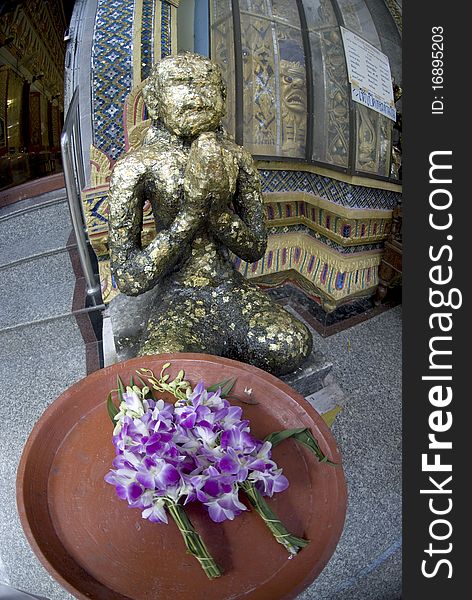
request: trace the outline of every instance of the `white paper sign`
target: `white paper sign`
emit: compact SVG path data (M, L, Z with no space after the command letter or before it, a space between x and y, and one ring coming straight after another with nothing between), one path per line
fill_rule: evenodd
M382 114L395 121L396 117L390 68L388 57L358 35L340 26L343 40L349 79L352 90L352 99Z

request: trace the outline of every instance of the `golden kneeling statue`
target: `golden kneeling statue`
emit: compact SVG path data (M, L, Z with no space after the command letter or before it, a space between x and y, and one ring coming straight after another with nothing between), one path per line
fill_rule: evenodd
M229 258L228 249L245 261L254 262L264 256L267 240L259 175L250 154L229 139L220 124L225 111L225 89L218 66L206 58L193 54L183 54L165 58L156 64L142 92L152 123L140 147L128 153L115 164L110 185L109 237L112 272L120 291L127 296L136 296L155 288L138 349L139 355L169 352L199 352L220 355L244 361L278 375L294 371L309 355L312 345L311 334L304 325L235 271ZM157 230L156 236L145 249L141 244L143 206L147 199L151 203Z

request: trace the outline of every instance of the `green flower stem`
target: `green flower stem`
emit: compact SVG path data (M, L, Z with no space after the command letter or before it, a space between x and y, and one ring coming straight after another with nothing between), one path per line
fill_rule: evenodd
M308 540L294 536L287 530L283 524L271 510L266 502L264 498L251 482L247 480L239 484L246 494L251 504L257 513L258 513L274 536L277 542L284 546L291 555L297 554L300 549L306 546L310 542Z
M202 539L195 529L182 506L170 500L166 500L166 507L177 525L181 533L188 551L191 554L198 560L209 579L213 579L222 575L222 571L209 553Z

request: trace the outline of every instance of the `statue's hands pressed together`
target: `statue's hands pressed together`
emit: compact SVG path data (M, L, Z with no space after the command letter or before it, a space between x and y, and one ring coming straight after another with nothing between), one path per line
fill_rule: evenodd
M221 143L214 132L205 132L193 141L190 151L184 181L184 209L191 211L199 211L204 220L229 208L236 189L236 183L239 169L235 158Z
M262 204L259 178L252 159L248 153L228 139L214 132L206 132L200 134L193 142L189 154L184 183L184 209L194 216L198 211L202 225L206 224L211 234L230 250L245 260L252 262L261 257L265 250L267 238L262 211Z

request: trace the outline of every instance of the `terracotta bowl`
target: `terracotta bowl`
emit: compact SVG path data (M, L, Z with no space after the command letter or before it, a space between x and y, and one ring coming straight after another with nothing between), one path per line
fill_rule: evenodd
M317 577L333 553L342 531L346 507L346 489L340 454L330 431L318 414L300 395L276 378L259 369L232 360L199 354L170 354L135 359L97 371L66 390L45 412L33 429L23 452L17 478L17 501L21 522L31 546L50 574L77 598L104 600L190 600L282 599L294 598ZM252 388L252 396L259 404L241 404L244 416L250 420L253 434L261 438L274 431L296 427L309 427L330 459L339 464L335 467L319 463L311 453L292 440L284 441L274 449L273 456L290 481L290 487L267 501L292 533L310 539L310 544L290 560L285 549L276 542L258 515L249 511L223 524L214 524L199 506L190 506L188 513L211 553L225 571L220 579L209 581L194 558L186 553L183 541L174 523L167 525L155 524L142 519L139 510L130 508L116 496L114 488L103 480L113 461L112 427L106 408L106 399L110 390L116 387L117 374L127 383L138 367L148 367L158 374L164 362L171 362L170 375L182 368L192 385L202 378L208 386L228 378L237 377L233 395L245 398L244 388Z

